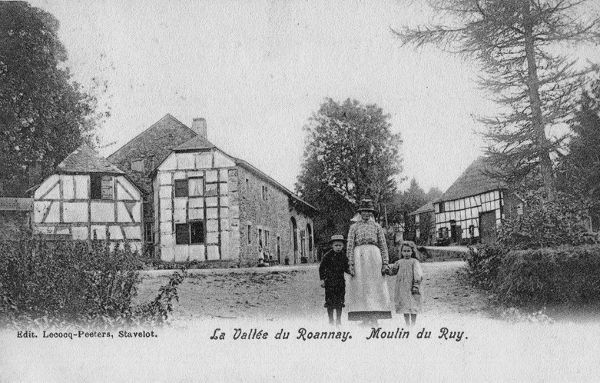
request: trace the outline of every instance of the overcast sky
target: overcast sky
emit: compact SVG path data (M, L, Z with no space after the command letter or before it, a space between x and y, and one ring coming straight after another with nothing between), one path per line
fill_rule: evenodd
M300 169L304 139L303 126L327 96L340 101L352 97L364 103L376 103L391 115L393 130L403 135L404 176L416 179L425 190L433 186L445 190L482 151L483 142L474 132L480 128L473 116L493 113L494 107L476 87L477 67L434 49L419 51L403 47L389 29L424 22L431 16L402 0L376 1L156 1L83 1L35 0L30 3L51 12L61 23L60 36L69 53L68 65L78 81L88 85L94 77L108 82L108 90L100 99L111 108L112 115L99 130L103 145L116 142L100 152L106 156L168 113L189 126L194 116L207 118L209 139L226 152L248 161L292 189Z

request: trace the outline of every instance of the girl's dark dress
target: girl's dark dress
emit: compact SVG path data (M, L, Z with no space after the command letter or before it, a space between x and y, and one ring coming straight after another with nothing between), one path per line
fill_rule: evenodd
M348 262L345 251L341 251L337 253L330 249L323 257L319 269L320 279L325 281L325 303L324 307L331 308L340 308L344 307L345 289L345 284L344 273L348 271Z

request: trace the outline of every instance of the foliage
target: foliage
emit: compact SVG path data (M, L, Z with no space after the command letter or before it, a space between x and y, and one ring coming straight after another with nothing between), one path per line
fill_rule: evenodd
M597 80L590 89L583 94L579 102L579 106L570 124L572 134L567 146L568 153L560 159L558 169L559 188L565 192L583 199L587 200L591 213L595 218L600 217L600 80Z
M525 206L523 214L504 220L499 232L498 243L510 249L521 249L554 247L565 244L572 245L578 245L595 242L595 237L589 233L586 224L589 220L585 201L579 200L570 195L558 192L553 200L544 199L541 191L532 191L525 194Z
M172 300L177 298L177 285L182 281L182 275L177 274L172 277L168 286L162 288L158 297L151 303L135 306L132 302L137 292L137 286L140 281L138 270L141 264L136 252L132 252L127 244L111 249L108 242L96 241L90 243L83 241L46 241L42 239L23 239L19 240L0 242L0 322L15 323L25 321L50 323L82 323L92 325L154 323L163 322L172 309Z
M0 163L0 195L20 196L30 186L28 181L36 182L83 142L92 143L93 128L102 115L95 112L97 104L95 97L84 91L80 85L72 80L71 75L65 65L67 58L66 50L58 37L59 23L52 15L25 2L0 2ZM28 175L37 173L37 179L28 180Z
M568 43L598 42L600 22L598 18L586 22L581 19L592 14L583 6L592 2L584 0L433 0L429 3L450 24L396 31L396 35L405 43L418 47L428 44L433 44L449 51L477 61L483 73L480 84L489 92L491 99L498 103L502 109L498 115L481 119L488 127L486 134L489 144L488 151L495 165L502 170L498 173L512 183L519 182L533 172L540 175L548 197L552 200L556 188L551 157L562 142L562 137L554 138L548 136L546 129L567 122L572 112L575 99L589 69L577 69L577 60L556 52L563 52Z
M474 283L483 288L493 291L501 302L511 304L540 306L552 303L596 303L600 301L600 245L567 246L525 250L511 250L499 245L486 245L472 250L468 259L469 273Z
M496 244L492 245L487 244L476 247L470 247L470 253L467 258L467 262L469 267L469 274L475 284L485 289L491 289L495 286L500 267L503 257L507 254L509 250L502 246Z
M404 233L406 238L411 240L415 239L415 229L414 220L409 218L409 214L413 212L427 203L438 199L443 193L437 188L433 187L426 193L420 186L417 181L413 178L410 183L409 188L403 192L396 192L388 209L388 220L392 223L404 223ZM430 222L423 222L421 226L429 227Z
M521 251L512 251L504 257L498 274L497 291L501 299L506 302L521 304L576 303L591 303L600 301L600 245L585 245L576 247L562 247L554 249L540 249Z
M363 105L357 101L348 99L341 103L328 98L313 115L305 128L307 134L302 168L296 187L297 191L309 202L315 202L323 189L329 186L351 202L355 202L365 197L373 198L376 203L388 201L395 189L394 177L401 173L401 158L399 152L401 141L400 135L392 133L388 115L375 104Z

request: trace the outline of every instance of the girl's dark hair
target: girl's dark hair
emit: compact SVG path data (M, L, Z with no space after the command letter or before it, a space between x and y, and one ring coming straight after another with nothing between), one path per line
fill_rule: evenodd
M407 247L412 250L411 251L412 253L411 258L415 258L415 259L419 260L419 258L416 253L415 249L411 246L405 243L406 244L402 244L400 248L400 257L402 254L401 255L403 246L404 247Z

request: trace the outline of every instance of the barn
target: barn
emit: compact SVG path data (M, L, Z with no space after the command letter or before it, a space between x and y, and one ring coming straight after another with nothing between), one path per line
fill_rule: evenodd
M495 242L497 230L502 220L510 215L522 212L523 203L516 194L510 192L505 183L491 176L493 169L484 157L478 157L460 176L434 204L436 239L438 244L461 243L490 243Z

